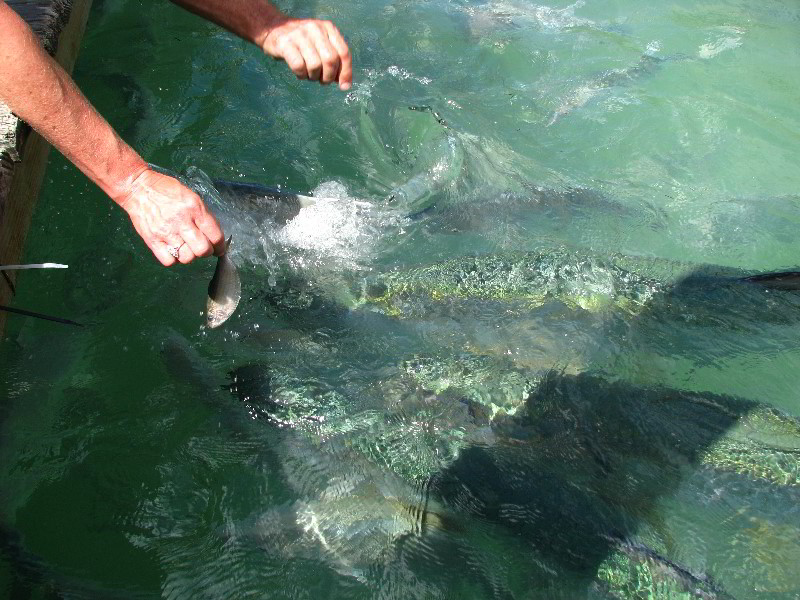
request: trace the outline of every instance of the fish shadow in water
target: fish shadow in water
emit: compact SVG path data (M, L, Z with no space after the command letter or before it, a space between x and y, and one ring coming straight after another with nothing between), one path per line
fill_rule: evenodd
M652 359L663 360L666 366L687 360L692 368L717 367L720 361L740 361L747 357L761 361L777 352L796 351L800 325L800 272L790 271L755 274L736 269L713 267L701 267L692 271L653 295L634 315L615 315L608 321L607 336L619 341L620 354L610 361L628 363L625 369L644 369L652 374L660 370Z

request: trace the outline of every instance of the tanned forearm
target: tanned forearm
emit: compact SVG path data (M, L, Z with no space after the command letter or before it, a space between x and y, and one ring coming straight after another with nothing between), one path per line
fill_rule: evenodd
M296 19L283 14L266 0L171 0L175 3L225 28L244 39L257 45L269 56L284 61L298 78L311 80L326 84L337 82L342 90L350 89L352 81L352 61L347 43L336 26L329 21L316 19Z
M45 52L28 26L5 2L0 2L0 97L16 115L33 127L113 199L118 199L126 193L134 179L148 167L143 159L119 137L102 117L97 113L75 85L67 73Z
M12 111L41 134L127 212L136 230L161 263L168 267L177 262L188 263L198 257L225 253L224 236L218 224L198 196L175 179L150 169L143 159L117 135L111 127L94 109L74 84L69 76L41 47L35 35L19 16L0 0L0 99L10 106Z
M224 235L216 220L198 195L175 179L149 168L142 158L120 138L79 91L67 73L44 51L33 33L19 16L0 0L0 98L20 117L47 139L127 212L136 230L161 263L168 267L176 262L188 263L196 258L225 252ZM337 82L342 90L350 89L352 80L352 62L347 44L338 29L329 21L313 19L294 19L283 15L266 0L174 0L178 4L215 22L259 46L268 56L285 61L297 77L326 84Z
M240 37L257 45L263 47L265 37L275 26L286 20L286 16L266 0L172 0L172 2L221 26Z

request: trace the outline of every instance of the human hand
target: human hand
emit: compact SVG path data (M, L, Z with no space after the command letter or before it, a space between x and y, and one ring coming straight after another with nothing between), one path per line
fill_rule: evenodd
M307 79L325 84L337 82L341 90L349 90L352 82L352 61L347 43L335 25L329 21L314 19L298 19L283 17L279 23L271 28L262 39L257 42L264 52L276 59L284 60L295 75L300 79Z
M127 192L114 200L128 213L136 230L159 261L165 266L170 266L178 262L189 264L194 258L225 254L224 235L217 221L207 209L199 196L187 188L176 179L148 168L143 171L133 180Z

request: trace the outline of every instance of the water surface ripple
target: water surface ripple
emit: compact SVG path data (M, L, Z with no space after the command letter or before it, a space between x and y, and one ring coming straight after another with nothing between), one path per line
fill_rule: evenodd
M348 37L356 64L354 88L347 94L295 80L285 66L169 3L96 1L75 74L85 94L147 160L179 174L204 195L234 241L231 253L241 272L244 294L236 315L219 330L204 330L202 312L212 262L166 270L155 264L121 213L57 154L52 157L24 259L68 263L69 270L24 274L16 305L85 322L82 330L14 317L0 346L0 596L11 598L689 598L788 599L800 596L800 398L800 293L746 279L754 273L799 268L800 181L796 75L800 70L799 7L783 0L651 3L598 1L446 0L283 6L299 14L333 18ZM214 190L217 179L277 186L319 199L283 227L253 206Z

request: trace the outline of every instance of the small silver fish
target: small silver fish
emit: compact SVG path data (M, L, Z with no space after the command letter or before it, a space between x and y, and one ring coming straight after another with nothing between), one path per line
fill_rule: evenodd
M223 324L235 312L241 297L241 281L235 265L230 258L228 253L231 243L232 237L227 240L225 253L219 257L215 271L208 288L208 296L206 310L207 326L213 329Z
M224 200L238 204L252 205L264 218L268 218L283 226L298 214L301 209L315 204L318 199L255 184L223 181L219 180L212 182ZM212 329L218 327L227 321L237 308L241 295L241 282L236 267L227 252L231 242L231 237L226 243L226 253L219 257L214 275L209 285L206 309L207 326Z

